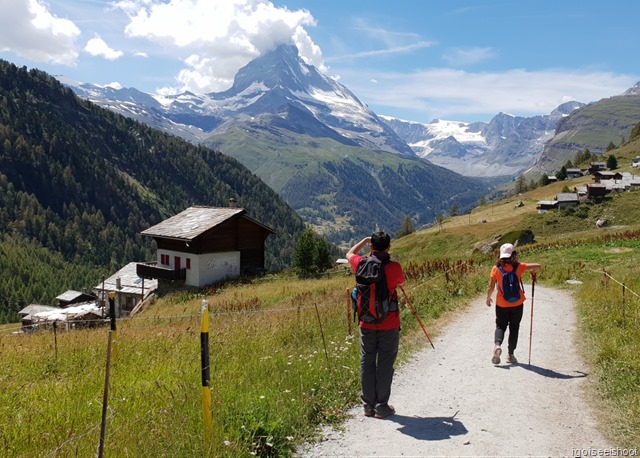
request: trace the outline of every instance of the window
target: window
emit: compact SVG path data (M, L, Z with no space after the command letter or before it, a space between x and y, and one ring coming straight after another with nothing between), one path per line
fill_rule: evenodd
M190 258L186 258L186 269L191 269L191 260Z

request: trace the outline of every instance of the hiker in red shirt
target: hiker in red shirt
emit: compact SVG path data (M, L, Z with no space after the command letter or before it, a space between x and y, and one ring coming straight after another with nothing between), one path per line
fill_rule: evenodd
M361 359L360 364L361 394L364 410L364 416L382 418L395 414L395 410L388 402L390 397L394 366L398 351L399 343L400 319L397 303L397 295L396 288L404 283L404 273L399 263L389 260L390 236L383 232L376 232L370 237L366 237L351 248L345 255L355 273L359 263L364 257L357 254L368 244L372 254L383 263L391 303L395 303L384 320L379 323L371 323L359 322L360 334Z
M522 319L525 299L524 291L522 287L522 276L526 271L530 271L534 282L536 275L541 266L537 263L518 263L514 245L508 243L501 246L498 260L491 270L490 281L487 292L486 305L491 307L493 292L497 284L496 309L496 327L494 337L495 344L491 362L496 365L500 364L501 348L507 327L509 328L508 349L507 363L513 364L518 363L514 353L517 346L520 323ZM513 277L512 287L503 280ZM515 270L515 277L509 275Z

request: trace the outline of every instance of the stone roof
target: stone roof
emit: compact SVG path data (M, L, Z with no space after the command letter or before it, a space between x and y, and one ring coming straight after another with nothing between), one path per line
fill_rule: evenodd
M145 298L152 291L157 289L158 283L157 279L143 279L138 276L136 268L138 262L131 262L125 266L108 278L94 287L94 291L111 291L132 294L142 294L142 287L144 282L144 292ZM120 280L120 288L118 288L118 277Z
M141 235L188 240L192 240L207 231L215 227L239 214L243 214L246 210L239 208L220 208L212 207L196 206L188 208L182 212L171 217L141 232Z

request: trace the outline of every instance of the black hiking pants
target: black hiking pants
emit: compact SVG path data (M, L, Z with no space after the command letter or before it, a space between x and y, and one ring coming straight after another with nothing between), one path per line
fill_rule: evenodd
M387 405L390 397L392 380L394 372L394 364L398 353L399 343L399 329L377 331L360 328L361 361L360 359L361 397L364 406L373 409L382 405Z
M524 304L514 307L501 307L496 305L496 319L495 342L496 345L502 345L507 327L509 328L508 347L508 353L512 355L517 346L520 325L523 315Z

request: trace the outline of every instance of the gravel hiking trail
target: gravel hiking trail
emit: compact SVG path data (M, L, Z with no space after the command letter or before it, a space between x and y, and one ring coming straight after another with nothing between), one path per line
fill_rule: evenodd
M535 291L531 359L529 364L531 309L531 288L526 284L527 296L516 355L520 363L506 364L506 340L503 346L502 362L498 366L491 363L495 317L494 307L486 307L484 295L471 302L468 308L456 315L437 337L431 336L435 350L425 341L425 346L395 372L390 403L397 409L395 415L382 419L364 417L360 407L351 409L347 420L338 428L324 427L319 442L305 444L295 453L296 457L367 456L384 457L477 456L579 456L586 449L608 449L612 447L598 429L595 412L589 405L585 388L591 383L589 371L579 355L576 345L576 320L571 292L536 286Z

